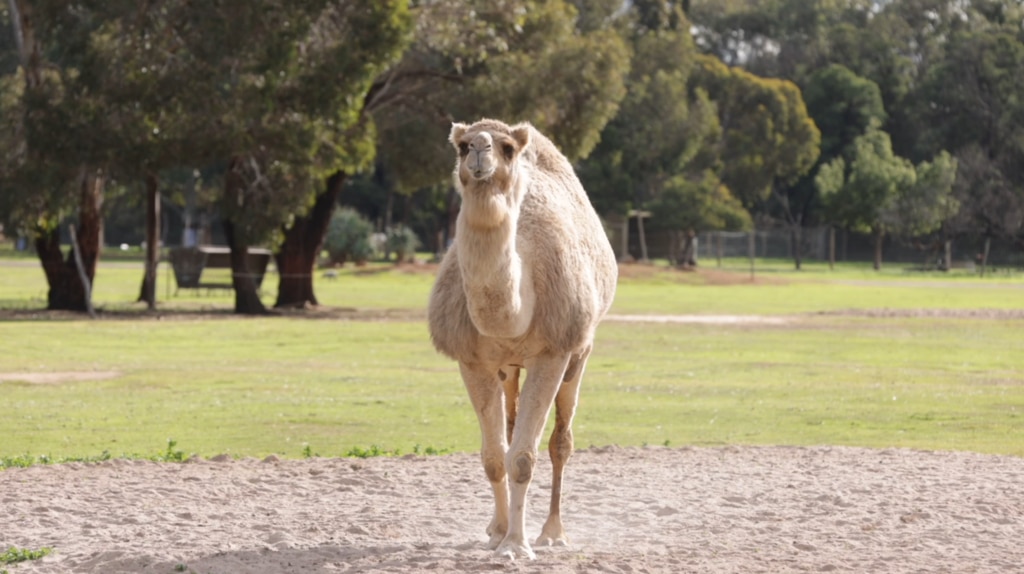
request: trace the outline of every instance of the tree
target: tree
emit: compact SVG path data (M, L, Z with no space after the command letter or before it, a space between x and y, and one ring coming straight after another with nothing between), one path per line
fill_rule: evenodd
M275 307L298 306L317 303L312 284L313 270L346 176L369 166L375 153L373 146L376 131L366 109L379 92L375 83L382 72L395 62L409 42L413 19L404 2L389 1L347 12L339 11L328 19L321 18L314 30L315 37L331 40L319 44L320 66L310 85L318 90L308 93L307 97L318 98L317 105L322 115L319 139L336 142L322 147L315 166L321 182L307 200L307 207L280 225L281 243L275 254L276 265L281 273Z
M999 163L989 156L980 145L969 145L957 151L957 176L954 185L954 197L960 208L950 219L949 230L951 235L980 237L982 241L981 252L983 269L987 262L988 248L992 238L1016 238L1024 229L1024 205L1020 186L1013 182Z
M447 137L453 118L501 117L510 121L529 120L552 137L571 158L589 150L623 93L622 78L628 61L623 43L608 30L574 30L575 10L560 0L541 1L521 0L499 4L483 0L468 2L444 0L416 5L412 10L414 36L401 58L378 74L359 103L361 117L373 126L380 155L376 168L388 171L388 180L396 183L394 191L407 197L418 189L429 188L450 178L451 155ZM287 229L280 252L306 253L310 269L316 253L311 256L309 248L323 232L298 217ZM310 281L307 289L279 290L278 306L315 302ZM312 213L330 213L338 194L328 191L317 194ZM390 210L385 210L385 225L390 225ZM292 241L299 231L306 241Z
M841 154L858 137L862 135L872 126L882 126L887 118L879 86L872 81L855 74L843 65L832 64L814 71L808 78L803 90L803 96L809 114L821 132L820 160L827 161Z
M694 263L694 238L698 230L752 230L753 223L749 213L712 171L707 169L701 179L678 175L669 179L658 197L651 205L651 211L656 214L652 219L652 228L668 230L672 238L670 245L670 259L683 268Z
M710 56L701 56L694 84L704 88L715 103L723 134L717 146L722 168L721 179L746 208L753 209L773 195L780 201L794 240L796 268L801 268L800 239L803 217L790 203L792 185L812 168L819 155L820 132L810 117L799 89L790 81L758 77L738 68L730 68Z
M1024 91L1024 40L1002 29L989 30L959 32L952 34L940 60L929 70L919 90L924 149L949 149L956 155L962 168L958 173L956 193L963 212L956 218L954 228L962 234L980 235L987 241L993 237L1016 237L1024 225L1019 215L1024 211L1024 101L1019 97Z
M739 68L729 68L716 59L702 55L694 83L705 89L716 107L723 136L718 143L723 169L722 179L748 208L768 198L775 182L791 182L811 168L819 154L820 133L808 114L799 89L791 82L755 76Z
M614 213L625 217L629 209L643 209L655 205L654 218L669 228L681 223L685 215L667 211L684 207L680 201L656 202L669 186L692 195L696 193L715 193L715 186L698 184L705 179L705 170L713 168L717 158L702 154L720 134L713 106L703 91L690 92L689 82L696 56L687 25L672 27L667 19L661 29L652 29L653 23L635 15L638 20L623 31L630 39L633 49L632 63L627 80L627 93L614 117L605 128L595 150L579 167L580 176L597 210L606 214Z
M907 238L920 238L941 229L958 211L960 204L952 191L957 172L957 161L944 150L930 162L921 162L915 168L915 181L913 185L904 189L885 205L881 214L882 223L891 233ZM944 269L948 270L951 265L947 248ZM947 237L942 237L943 245L949 241Z
M410 23L406 3L397 0L362 2L281 0L273 3L210 6L201 20L187 22L185 45L193 65L205 75L209 93L206 101L196 103L203 116L221 118L221 122L201 132L228 161L220 210L231 249L236 313L259 313L264 311L246 264L247 247L282 234L286 237L277 258L282 280L280 292L286 296L307 286L311 298L311 272L344 174L366 166L373 157L373 130L361 112L374 77L403 49ZM327 201L317 202L317 195L335 195ZM304 257L291 258L296 251Z
M0 80L0 110L9 128L0 137L5 159L0 168L0 208L10 227L34 239L35 247L48 283L47 309L85 311L88 307L87 295L92 283L99 254L102 225L101 210L104 188L108 174L94 137L95 129L105 118L99 96L88 92L80 67L83 56L82 43L95 24L79 15L90 12L86 4L81 11L67 10L66 2L30 3L21 0L9 0L9 15L20 65L17 73ZM72 243L78 246L78 258L70 249L65 257L60 245L60 226L68 215L76 212L79 217Z
M916 181L916 173L909 161L893 154L888 134L878 129L870 129L867 133L857 138L845 155L836 158L820 168L815 181L833 221L852 230L871 232L875 239L874 269L880 269L882 260L882 247L890 211L890 205L901 195L911 190Z
M858 76L842 65L832 64L814 71L807 79L802 93L809 115L821 133L820 154L813 167L791 184L773 186L773 196L777 200L778 210L774 214L790 226L794 245L794 260L797 270L801 267L801 243L799 239L803 227L820 220L821 199L813 180L820 166L838 157L850 147L855 139L863 134L872 126L878 126L884 122L886 115L878 87L871 81Z

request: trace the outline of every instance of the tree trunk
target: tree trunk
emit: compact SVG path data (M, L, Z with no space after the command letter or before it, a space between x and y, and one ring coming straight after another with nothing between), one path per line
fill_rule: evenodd
M876 228L874 231L874 254L873 267L876 271L881 269L884 232L881 228Z
M717 267L722 267L723 248L722 239L722 235L721 231L716 231L715 233L716 253Z
M668 259L670 264L678 267L682 267L682 261L679 255L682 242L682 232L677 230L670 230L668 233Z
M682 233L683 241L678 265L683 268L691 268L696 267L696 260L694 252L695 240L696 234L692 229Z
M235 230L234 223L226 218L223 222L226 237L230 250L230 258L232 274L232 283L235 295L235 303L234 312L240 314L259 315L268 313L266 308L260 299L257 287L248 265L248 246Z
M74 253L70 250L66 257L61 251L59 227L48 231L39 231L35 240L36 250L48 282L47 309L87 312L89 308L85 286L80 276ZM84 170L80 182L79 211L79 221L75 231L84 273L91 287L95 277L95 272L100 250L100 238L102 230L102 219L100 215L105 181L101 173Z
M19 59L25 73L26 88L30 91L41 85L42 58L40 44L36 41L33 9L31 3L25 0L8 0L8 2Z
M158 181L155 174L147 173L145 177L147 204L146 220L147 224L146 237L147 244L144 276L138 301L145 301L149 310L154 310L156 306L156 296L157 270L159 262L160 224L160 194L158 186Z
M981 277L985 276L989 255L991 243L991 237L986 235L981 261L981 266L980 273Z
M646 263L648 262L647 248L645 235L644 231L643 220L644 216L641 214L637 216L639 238L641 250L641 262Z
M793 255L796 270L801 270L802 260L801 232L802 230L800 224L791 225L791 240L793 247Z
M949 272L952 268L952 239L946 239L943 243L944 252L943 256L944 266L944 271Z
M274 307L302 307L306 305L318 305L313 286L313 275L317 258L322 248L331 218L334 212L346 175L343 171L338 171L327 178L324 190L316 196L315 202L308 215L295 218L293 225L284 231L284 240L279 250L274 256L279 275L278 295Z
M380 231L386 234L389 234L391 230L392 220L392 212L394 200L394 193L391 186L388 186L387 191L383 222L383 227ZM384 246L384 258L387 262L390 258L391 251L389 242L385 241Z
M84 263L81 254L81 248L77 240L77 233L74 225L72 223L69 227L70 238L72 245L72 254L81 285L83 286L86 310L92 319L96 317L91 301L92 283L85 270Z

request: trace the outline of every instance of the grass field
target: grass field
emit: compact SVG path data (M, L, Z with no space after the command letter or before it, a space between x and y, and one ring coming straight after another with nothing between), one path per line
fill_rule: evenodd
M1024 279L1008 274L984 279L892 271L876 274L852 267L761 276L752 284L747 276L713 271L690 273L638 267L624 270L614 314L749 314L786 316L787 323L771 325L664 324L607 322L599 329L595 353L587 370L575 430L578 445L830 444L971 450L1024 456L1024 343L1021 319L924 316L867 317L845 311L872 309L1024 309ZM99 321L23 311L44 307L45 280L32 259L0 258L0 309L23 310L0 315L0 380L0 461L22 456L89 457L103 453L145 456L164 451L170 438L186 453L258 456L274 453L286 456L363 454L376 451L470 451L478 448L478 427L453 363L433 352L423 320L347 320L361 313L322 314L320 320L297 317L238 318L218 312L231 307L230 293L166 295L165 284L159 286L163 319L148 315L133 301L141 275L140 262L103 262L96 283L96 306L109 311ZM382 267L344 271L334 280L317 278L316 290L324 305L368 311L398 309L422 314L432 280L430 272ZM9 373L84 373L108 373L98 380L63 379L46 385ZM269 276L265 298L271 304L276 277Z

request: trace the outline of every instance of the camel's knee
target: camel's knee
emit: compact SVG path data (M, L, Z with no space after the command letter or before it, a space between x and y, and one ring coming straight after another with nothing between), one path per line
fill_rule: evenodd
M504 461L499 457L495 458L485 458L483 462L485 472L490 482L494 483L501 482L505 476L505 470Z
M529 483L531 481L536 458L535 454L530 452L523 452L517 454L511 458L509 466L509 476L512 481L519 484Z
M574 448L574 436L570 427L566 426L560 428L556 426L549 440L549 452L553 461L558 457L562 457L567 458L572 455Z

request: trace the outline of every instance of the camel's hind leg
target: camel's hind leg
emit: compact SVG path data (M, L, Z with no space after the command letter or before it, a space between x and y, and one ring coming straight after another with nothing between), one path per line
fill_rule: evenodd
M506 434L507 442L511 442L518 408L520 367L516 366L507 366L500 371L499 376L503 382L505 406Z
M568 545L568 539L564 531L560 514L561 493L564 468L574 449L573 433L571 428L577 404L581 379L590 352L589 348L583 353L572 358L565 373L564 380L555 399L556 416L555 427L549 441L549 453L552 463L553 475L549 514L540 534L536 541L536 545Z
M509 500L509 491L505 466L505 455L508 443L505 434L505 414L502 397L502 387L496 370L486 368L480 365L460 363L460 372L472 403L477 414L482 436L481 449L481 456L484 468L493 490L495 506L493 518L487 529L489 537L489 548L494 549L504 540L508 532Z

